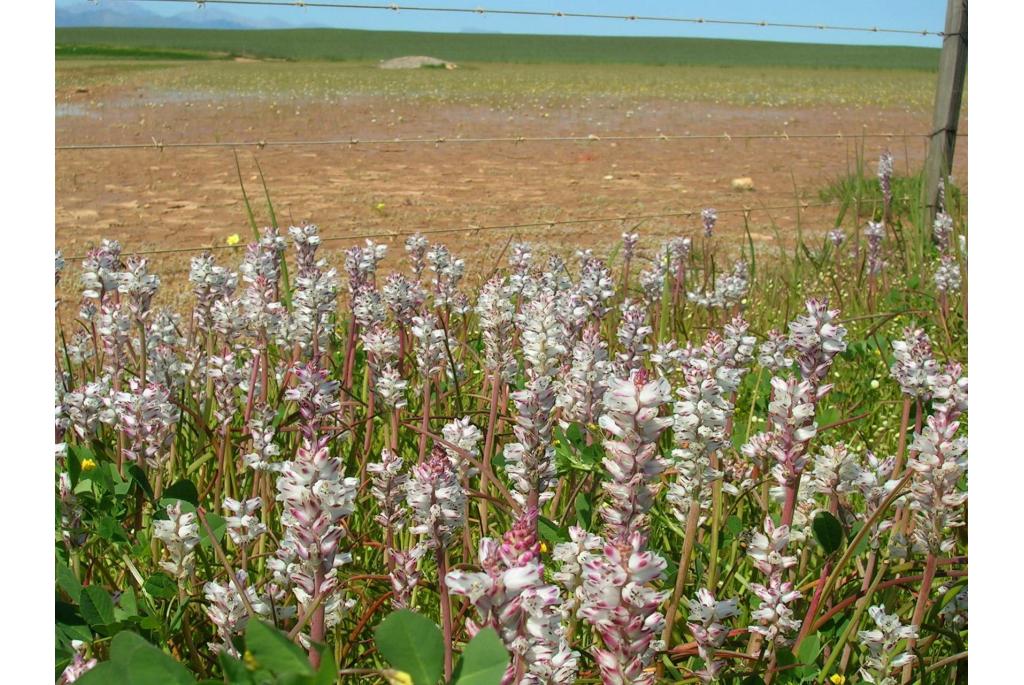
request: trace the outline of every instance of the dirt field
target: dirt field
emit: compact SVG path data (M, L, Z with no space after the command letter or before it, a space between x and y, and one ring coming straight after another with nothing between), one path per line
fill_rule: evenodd
M328 245L342 248L363 235L588 217L750 207L750 230L757 245L767 247L795 231L798 219L807 233L822 233L836 220L831 207L766 211L757 208L818 202L822 186L852 171L861 144L870 174L879 153L888 147L895 155L898 174L918 169L926 148L922 138L863 140L738 140L441 144L243 148L239 152L243 178L261 224L268 221L255 164L262 166L280 224L314 221L325 237L352 236ZM766 107L708 100L676 100L660 96L599 94L579 101L551 96L473 97L472 93L449 99L361 91L324 96L314 91L255 92L213 88L186 90L164 84L144 70L109 80L58 66L56 144L433 137L666 135L695 134L922 132L930 129L930 108L918 96L904 104L824 103ZM230 234L250 235L231 148L59 151L56 157L56 241L67 256L77 257L101 237L120 239L127 250L222 245ZM611 244L627 226L613 222L565 227L436 235L472 264L486 262L487 269L510 236L547 243L557 250ZM696 231L700 218L647 221L638 229L651 245L667 234ZM160 256L154 268L173 279L184 275L188 257ZM719 225L722 236L743 237L743 214L721 214ZM960 140L954 174L965 188L967 140ZM733 178L751 177L754 191L733 190ZM379 238L392 241L399 253L402 238Z

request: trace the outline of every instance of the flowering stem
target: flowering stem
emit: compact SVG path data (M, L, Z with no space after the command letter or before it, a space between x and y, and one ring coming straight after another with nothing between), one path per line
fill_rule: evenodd
M919 629L923 622L928 604L937 566L937 559L934 553L929 552L926 558L926 564L911 624ZM909 663L903 667L902 682L905 685L910 682L913 670L913 663ZM910 637L907 641L906 652L913 653L917 640Z
M311 643L309 649L309 658L311 666L315 669L319 668L320 660L320 654L315 645L324 643L325 631L325 608L322 603L312 612L310 639ZM321 586L324 581L324 575L322 569L318 568L314 574L315 594L315 598L321 598L323 594L321 590Z
M665 626L662 637L666 649L670 649L673 629L686 580L688 568L695 540L700 510L699 497L695 496L691 502L688 512L683 547L679 562L674 589L666 611Z
M487 431L485 441L485 448L482 459L480 490L486 493L491 475L491 461L495 444L496 435L495 435L501 383L501 373L499 369L495 369L491 381L491 392ZM481 535L486 536L488 529L488 507L486 498L479 503L480 509Z
M446 681L451 679L453 664L452 642L453 636L451 609L448 589L445 580L447 573L447 564L446 551L443 546L439 545L436 550L439 584L440 606L441 610L444 641L444 672Z
M423 395L421 411L421 427L418 451L418 463L423 463L426 453L427 437L429 433L430 397L430 378L426 377L423 381Z
M895 464L892 477L897 478L901 475L903 469L910 413L912 402L910 395L904 397L899 433L898 446Z

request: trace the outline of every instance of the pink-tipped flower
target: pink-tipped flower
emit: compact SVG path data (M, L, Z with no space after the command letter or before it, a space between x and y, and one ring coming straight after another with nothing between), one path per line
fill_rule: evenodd
M717 601L712 593L705 588L700 588L694 598L689 601L690 612L687 624L698 645L698 652L704 663L704 668L696 673L704 683L717 681L727 663L723 660L716 660L715 655L716 650L722 647L729 632L728 626L720 621L739 615L738 604L736 599Z
M656 591L652 582L661 577L667 563L654 552L644 550L645 538L640 532L633 532L626 539L605 544L600 554L589 555L583 564L582 605L579 614L596 630L604 647L592 647L592 654L599 668L603 682L651 685L655 679L655 671L648 669L664 646L659 637L664 629L665 619L658 609L669 593Z
M902 392L912 398L928 399L930 392L930 380L938 373L938 363L934 358L930 340L923 329L907 327L903 333L903 338L892 342L894 362L890 368L890 374L899 383Z
M790 334L790 345L797 354L797 361L804 379L817 386L823 381L836 355L846 350L847 345L845 339L847 330L836 322L840 310L828 309L828 299L820 300L811 298L806 301L807 314L799 316L789 324Z
M543 582L543 566L539 563L540 543L536 536L537 511L531 508L526 511L506 534L500 544L489 538L481 539L478 558L483 572L450 571L444 579L452 594L464 596L476 607L479 623L469 621L470 634L474 634L482 627L489 626L495 629L515 658L502 682L513 682L520 663L526 672L520 683L575 683L578 654L569 648L562 626L561 598L557 588Z
M879 181L884 203L887 208L891 205L892 199L892 177L894 169L894 158L890 151L885 151L880 156L878 163L877 174Z
M465 509L466 495L461 485L456 471L443 448L437 444L426 461L414 466L406 485L406 500L412 514L414 525L410 530L414 534L425 536L425 544L430 548L447 547L454 536L465 524Z
M658 417L659 409L671 399L670 387L666 379L652 379L646 369L632 371L627 379L610 378L603 402L606 412L599 418L599 424L610 436L604 443L606 454L603 462L609 478L602 484L609 498L600 511L608 531L607 538L617 544L626 540L635 532L645 528L646 513L652 505L658 477L664 470L666 465L658 452L657 442L661 434L672 422L672 417Z
M713 234L715 226L717 222L717 211L713 208L706 208L701 211L701 216L705 238L711 238Z
M893 670L911 664L916 657L911 652L899 652L896 647L900 642L918 638L918 627L912 625L904 626L897 615L886 613L883 605L869 607L868 612L876 627L873 629L858 631L858 639L866 651L859 674L866 682L882 685L898 682L891 675Z
M878 276L881 272L885 264L882 253L882 242L885 235L885 228L884 223L880 222L869 221L864 233L868 244L866 262L868 275L872 277Z

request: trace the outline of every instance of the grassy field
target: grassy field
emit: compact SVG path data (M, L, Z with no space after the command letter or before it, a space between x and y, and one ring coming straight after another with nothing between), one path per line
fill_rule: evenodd
M684 38L564 36L393 32L323 29L241 31L209 30L89 28L57 28L56 33L57 57L153 58L153 51L161 52L161 59L194 59L197 54L219 59L227 55L292 60L365 61L408 55L425 54L457 62L645 64L649 65L742 66L936 70L938 62L939 49L904 47L850 46Z

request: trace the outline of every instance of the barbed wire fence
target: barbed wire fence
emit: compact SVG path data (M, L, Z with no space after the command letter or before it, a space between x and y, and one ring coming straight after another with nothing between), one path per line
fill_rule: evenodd
M55 144L56 153L100 151L121 152L203 149L262 150L270 148L313 147L433 146L436 150L449 145L478 144L508 144L515 145L559 143L582 144L645 142L681 143L707 141L780 141L793 142L816 140L919 139L930 142L927 164L930 185L949 176L955 140L968 137L956 129L966 60L966 0L948 0L945 31L919 30L871 26L856 26L670 16L529 10L475 7L460 8L390 3L384 4L264 0L104 0L108 2L135 2L203 6L212 5L346 10L519 16L714 25L931 36L943 39L941 66L952 73L940 73L933 130L929 132L886 131L878 132L791 133L787 132L692 134L526 136L494 136L426 135L407 137L299 139L265 139L226 141L168 141L152 138L150 142L106 142ZM632 214L453 227L322 236L322 242L404 237L419 233L423 235L472 233L550 228L598 223L643 222L655 219L699 217L700 208L667 212ZM742 214L748 218L752 213L828 207L837 204L836 200L814 203L806 202L777 206L742 206L717 209L717 214ZM133 251L125 254L144 256L186 254L238 248L224 243L182 247ZM68 256L72 260L85 259L86 254ZM930 188L928 198L937 194Z

